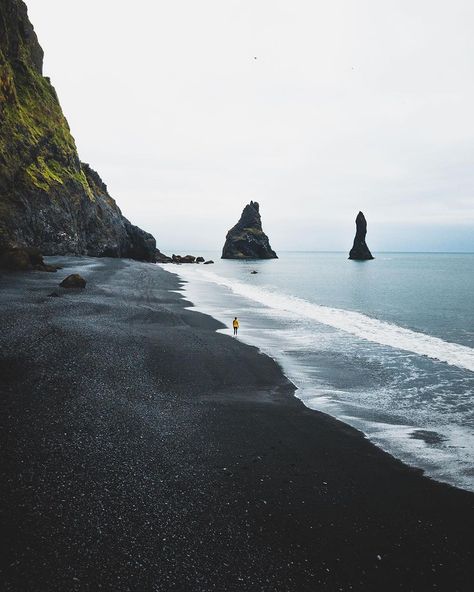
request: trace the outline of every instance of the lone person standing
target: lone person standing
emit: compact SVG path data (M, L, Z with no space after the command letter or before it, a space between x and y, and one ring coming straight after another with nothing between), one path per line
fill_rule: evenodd
M237 336L239 326L239 322L236 316L233 321L233 324L234 336Z

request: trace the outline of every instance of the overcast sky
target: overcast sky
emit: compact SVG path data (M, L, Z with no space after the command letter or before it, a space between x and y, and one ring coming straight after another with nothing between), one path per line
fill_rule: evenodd
M52 78L82 157L100 173L127 218L154 234L163 251L221 249L227 230L236 222L244 205L251 199L260 202L264 227L275 250L345 250L351 247L356 213L363 209L369 224L368 244L374 250L439 250L474 251L474 2L468 0L137 0L26 0L31 18L45 52L45 74Z

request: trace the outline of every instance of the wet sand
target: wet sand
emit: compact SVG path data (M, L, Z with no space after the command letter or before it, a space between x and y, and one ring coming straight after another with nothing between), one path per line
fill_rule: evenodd
M214 331L221 325L210 317L185 309L177 277L150 264L106 259L54 258L66 267L57 273L4 274L0 275L0 384L2 581L4 591L193 591L436 590L471 590L474 579L474 495L430 480L374 447L356 430L303 406L276 364L255 349ZM62 292L58 298L48 297L66 274L79 271L89 281L85 291Z

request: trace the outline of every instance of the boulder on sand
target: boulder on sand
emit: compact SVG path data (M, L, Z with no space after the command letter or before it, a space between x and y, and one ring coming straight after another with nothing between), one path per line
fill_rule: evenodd
M68 289L84 289L86 286L86 281L83 277L78 274L71 274L64 279L60 284L61 287Z

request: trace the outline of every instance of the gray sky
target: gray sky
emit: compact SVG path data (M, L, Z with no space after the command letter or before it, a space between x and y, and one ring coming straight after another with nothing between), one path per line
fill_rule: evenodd
M355 215L362 208L369 222L368 244L374 250L474 250L474 3L470 0L133 0L27 0L31 18L45 52L45 74L51 76L82 157L98 171L130 221L154 233L161 250L221 249L227 230L236 222L244 205L252 199L260 202L264 227L275 250L344 250L351 247Z

